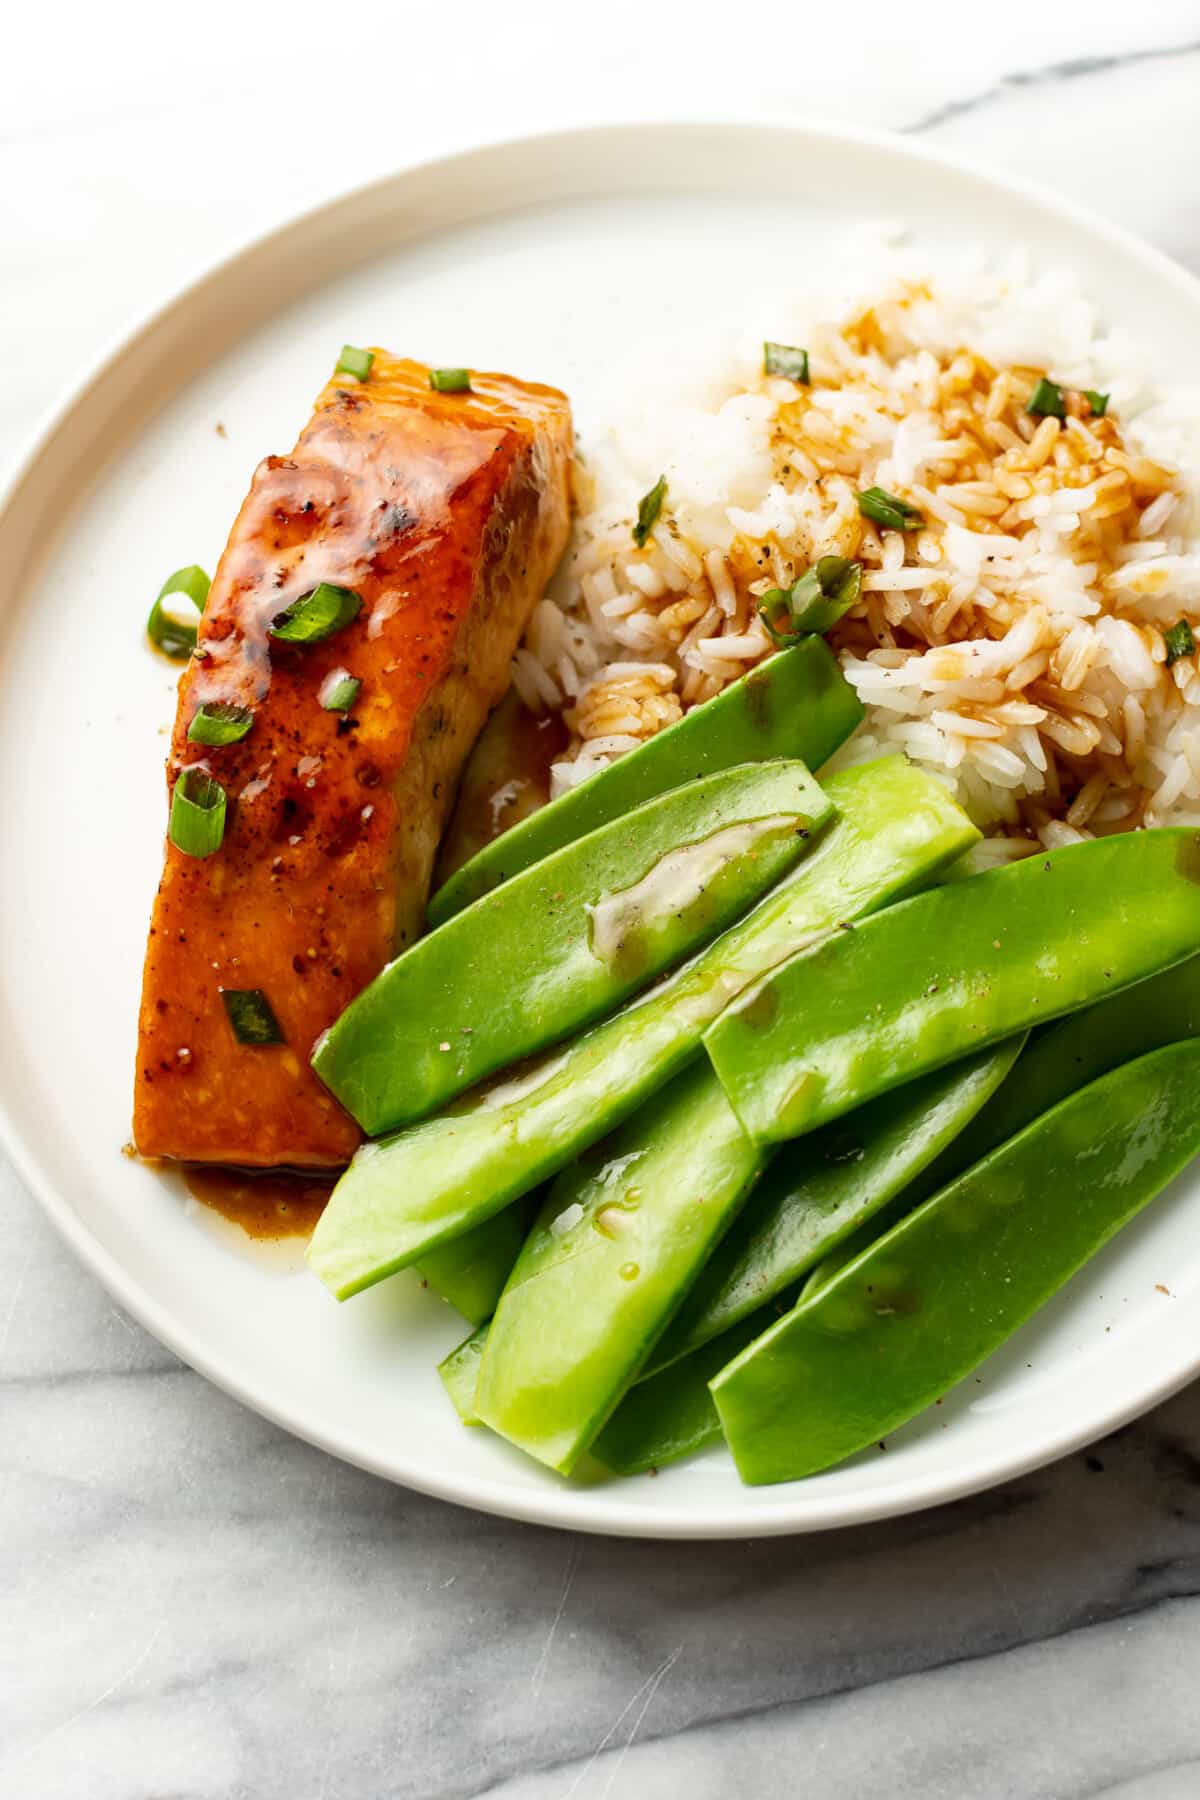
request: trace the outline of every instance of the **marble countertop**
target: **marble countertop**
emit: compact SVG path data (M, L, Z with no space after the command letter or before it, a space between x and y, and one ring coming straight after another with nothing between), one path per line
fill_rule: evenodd
M206 1384L125 1317L72 1258L0 1158L0 1560L0 1795L18 1800L441 1800L486 1794L512 1800L716 1800L778 1791L841 1800L877 1793L928 1800L1192 1800L1200 1791L1200 1385L1083 1455L943 1511L818 1538L718 1545L623 1542L559 1534L478 1516L397 1490L295 1441ZM439 148L589 117L753 108L885 124L1040 180L1137 230L1200 271L1200 17L1194 5L1055 7L1015 0L994 29L959 6L860 4L849 44L840 18L754 0L720 30L699 7L610 0L599 23L562 8L458 6L450 39L441 20L368 0L337 20L311 0L280 9L214 0L202 17L128 1L110 8L28 9L6 27L7 98L0 126L0 462L111 337L213 256L299 206Z

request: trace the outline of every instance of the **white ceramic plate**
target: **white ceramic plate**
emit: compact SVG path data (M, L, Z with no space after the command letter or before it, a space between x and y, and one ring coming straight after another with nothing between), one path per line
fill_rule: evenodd
M584 432L603 417L612 368L628 348L729 308L746 286L855 219L902 218L931 245L974 237L998 253L1024 243L1037 263L1071 263L1108 315L1133 327L1174 381L1200 380L1200 286L1155 251L1045 195L986 177L903 141L778 125L619 126L495 146L399 174L284 227L195 284L121 346L51 423L12 487L0 523L0 790L6 799L0 858L0 1091L8 1149L53 1218L118 1301L192 1365L270 1418L335 1454L413 1487L486 1510L578 1529L666 1536L760 1535L831 1527L931 1505L1034 1467L1108 1430L1171 1392L1199 1370L1200 1180L1182 1180L944 1406L838 1470L793 1486L745 1490L717 1452L648 1479L567 1486L488 1435L459 1427L433 1368L463 1330L447 1307L402 1275L340 1309L305 1272L248 1256L188 1201L178 1180L125 1159L143 937L161 858L164 734L173 714L173 673L142 646L141 623L164 572L192 559L213 566L257 459L290 446L341 343L379 341L435 362L506 368L568 389Z

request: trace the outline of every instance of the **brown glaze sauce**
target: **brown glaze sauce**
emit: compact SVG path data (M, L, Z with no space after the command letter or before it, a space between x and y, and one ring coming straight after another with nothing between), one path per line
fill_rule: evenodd
M478 817L472 822L483 843L482 830L487 829L489 842L549 801L552 765L562 757L569 741L569 733L559 713L534 716L522 706L519 716L520 724L512 739L512 759L507 777L487 798L486 819Z
M532 715L511 690L486 725L464 770L451 822L441 845L433 885L434 889L483 848L550 800L550 766L564 754L570 736L559 714Z
M190 1195L245 1231L248 1236L259 1241L310 1236L327 1202L337 1176L274 1170L261 1173L216 1166L192 1165L183 1170Z
M548 802L550 795L551 767L564 754L569 736L559 714L536 717L521 707L520 728L514 733L511 745L512 758L507 773L493 788L478 795L468 826L481 848Z

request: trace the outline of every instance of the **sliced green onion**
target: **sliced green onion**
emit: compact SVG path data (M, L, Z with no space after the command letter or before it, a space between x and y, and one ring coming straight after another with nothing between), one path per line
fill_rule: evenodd
M220 992L233 1033L239 1044L250 1046L278 1045L286 1041L275 1014L262 990L233 990L221 988Z
M188 741L214 747L222 747L238 742L248 734L254 724L254 714L250 708L231 702L208 702L200 705L192 717L187 734Z
M861 514L888 529L904 532L920 529L924 522L921 512L909 503L878 487L873 487L858 494L858 506Z
M786 589L771 589L761 597L758 609L759 615L768 634L776 645L781 648L791 647L799 643L808 634L795 629L790 606L790 591Z
M319 698L322 708L329 711L346 712L352 708L361 689L362 682L344 669L338 668L326 675L319 688Z
M765 374L781 376L798 383L807 384L810 378L808 353L806 349L767 341L763 345L764 356L763 369Z
M822 557L788 589L772 589L762 596L758 611L768 633L779 646L793 645L805 636L824 633L833 627L857 600L861 591L862 569L860 563L836 556Z
M779 647L787 647L797 642L803 634L796 631L793 626L790 604L790 589L772 588L761 596L758 607L758 614L768 634Z
M1167 651L1167 666L1171 665L1180 658L1191 655L1195 652L1196 646L1194 634L1190 622L1185 618L1181 618L1176 624L1162 633Z
M370 375L374 359L374 352L348 345L343 345L340 357L335 369L335 374L346 373L362 381L366 381Z
M822 558L792 586L791 599L794 627L798 632L818 634L828 631L859 598L862 580L862 567L858 562L836 556L827 556Z
M360 596L353 591L333 584L321 583L317 587L302 595L274 617L269 628L270 635L281 641L297 644L306 644L324 640L348 626L357 616L362 604Z
M1084 398L1088 401L1092 415L1096 417L1102 417L1106 415L1110 397L1108 393L1101 393L1095 390L1082 390Z
M1037 416L1052 416L1062 420L1066 415L1066 408L1062 387L1050 380L1044 377L1039 379L1031 394L1025 410L1027 414Z
M175 617L167 611L163 603L170 595L179 594L190 600L198 612L202 612L209 592L210 579L204 570L197 565L187 565L171 574L161 588L147 620L147 633L155 647L174 660L186 660L195 648L198 634L196 626L184 619Z
M471 385L469 369L463 368L442 368L430 370L429 382L431 389L439 392L452 393L470 391Z
M169 840L183 853L196 858L207 857L220 848L224 834L226 811L226 794L224 788L200 767L193 765L183 770L176 781L172 796L168 829Z
M636 523L633 527L632 534L635 544L640 548L644 547L653 527L660 515L667 490L667 478L662 474L656 483L639 501Z

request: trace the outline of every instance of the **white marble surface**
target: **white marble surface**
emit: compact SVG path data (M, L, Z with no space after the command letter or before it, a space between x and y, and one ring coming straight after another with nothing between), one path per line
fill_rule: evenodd
M0 1794L22 1800L298 1800L502 1795L508 1800L720 1800L734 1794L1001 1800L1121 1795L1124 1800L1190 1800L1200 1792L1200 1388L1185 1393L1091 1453L946 1511L818 1539L704 1547L578 1539L481 1518L391 1489L292 1440L205 1384L120 1314L62 1246L0 1161ZM201 13L144 5L31 7L5 25L0 143L0 462L102 346L167 289L282 213L431 150L564 120L741 105L891 125L1042 180L1135 228L1200 270L1200 7L1159 0L1140 8L1017 3L996 16L962 6L861 4L819 18L792 4L715 9L614 0L599 11L466 5L421 17L374 0L336 15L305 0L289 9L217 0Z

